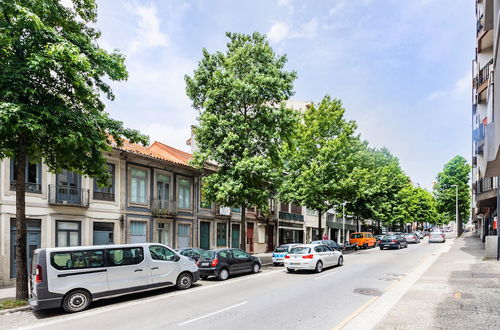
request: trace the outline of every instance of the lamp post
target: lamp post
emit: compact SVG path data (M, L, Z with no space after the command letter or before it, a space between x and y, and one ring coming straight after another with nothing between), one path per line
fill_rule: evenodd
M456 230L455 229L457 237L461 234L459 234L459 222L458 224L459 218L458 195L458 185L453 185L450 187L455 187L456 189L456 222L455 226Z
M342 203L343 209L343 218L342 235L342 244L344 244L345 240L345 207L347 203L350 203L345 201Z

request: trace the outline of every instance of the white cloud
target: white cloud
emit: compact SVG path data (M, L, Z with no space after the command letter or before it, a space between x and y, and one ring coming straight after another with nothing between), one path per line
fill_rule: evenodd
M282 22L275 22L271 27L267 35L270 41L273 42L277 43L289 37L290 29L288 25L286 23Z
M167 46L168 42L168 36L160 30L161 21L157 14L157 10L155 6L129 5L126 6L129 11L138 17L138 26L135 38L130 44L128 51L130 53L134 53L142 47L148 48L161 47Z
M469 93L472 87L471 76L470 71L454 83L453 87L442 90L437 90L439 91L434 92L427 96L426 100L432 100L447 96L452 96L456 97L466 95L464 94Z
M186 142L190 137L191 132L191 128L189 125L181 126L175 126L167 124L151 122L140 126L137 128L142 132L149 135L151 144L155 141L158 141L181 150L188 152L190 152L190 146L186 146Z
M294 38L312 38L316 35L319 24L317 18L313 18L308 22L299 27L299 28L293 35Z
M289 8L288 9L291 14L292 13L293 13L295 8L291 0L277 0L277 2L278 6L283 7Z
M296 30L292 30L289 25L285 22L279 21L274 23L271 27L267 35L270 41L274 43L278 43L286 39L303 38L312 38L316 35L319 25L317 18L312 18L310 21L299 26Z
M339 13L346 5L346 0L337 0L335 6L330 9L329 11L329 15L332 16L333 16Z

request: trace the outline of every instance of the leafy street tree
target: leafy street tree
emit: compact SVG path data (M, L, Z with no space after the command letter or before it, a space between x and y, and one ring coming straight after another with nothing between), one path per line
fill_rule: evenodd
M285 107L283 102L293 95L293 84L297 73L285 71L286 56L277 56L264 36L258 33L250 35L231 33L226 33L229 40L226 51L211 54L203 48L203 55L192 77L186 76L186 90L193 103L193 107L199 111L199 126L195 128L195 137L199 150L194 156L193 164L202 168L206 162L215 162L220 170L203 178L203 195L207 201L230 207L241 207L241 248L246 249L246 231L245 210L248 205L267 210L270 193L276 191L282 176L282 163L280 152L283 143L291 138L297 117L294 111Z
M458 226L458 235L461 235L462 231L462 219L467 218L470 212L470 193L469 182L471 166L467 162L465 158L457 155L444 165L443 171L437 174L437 181L434 187L434 194L436 201L437 211L441 214L441 218L444 223L448 223L456 219L456 200L457 186L458 188L458 194L459 214L457 226Z
M68 8L53 0L0 0L0 114L0 158L10 157L16 159L16 228L17 232L16 251L16 299L28 299L26 253L25 190L25 168L28 162L44 162L52 172L67 169L98 178L101 184L107 184L109 177L102 152L110 149L111 138L120 145L123 135L133 142L147 143L147 138L135 131L123 128L122 123L109 117L100 98L101 93L111 100L115 97L105 79L122 80L127 78L123 56L116 52L109 53L99 47L97 43L100 33L90 26L96 22L96 4L94 0L73 0L73 8Z
M345 111L340 100L333 99L326 95L319 104L313 104L305 110L301 120L298 124L294 141L290 144L284 153L286 161L286 175L281 190L282 199L296 203L317 211L319 233L321 237L321 218L324 213L350 196L356 188L355 184L350 175L356 163L358 138L353 135L357 125L352 121L345 121L344 116Z

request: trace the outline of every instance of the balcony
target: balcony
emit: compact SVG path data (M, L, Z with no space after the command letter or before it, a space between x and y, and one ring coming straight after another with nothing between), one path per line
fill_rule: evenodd
M480 123L478 127L479 128L474 129L472 133L472 137L474 150L474 155L482 154L483 153L483 149L485 142L485 127L483 123Z
M42 189L41 184L35 183L30 183L26 182L25 185L26 194L27 193L35 193L40 194L42 193ZM15 191L16 189L16 181L11 181L10 184L10 189L11 191Z
M155 217L161 218L165 217L169 217L173 216L177 214L177 202L172 200L163 200L156 199L152 200L152 215Z
M304 216L301 214L296 214L280 211L279 214L279 219L284 220L303 221L304 221Z
M496 206L497 194L497 177L485 177L480 179L476 182L474 191L475 191L477 207L491 207Z
M227 217L231 216L231 208L229 207L215 206L214 211L215 215L218 216L222 216Z
M477 91L478 96L479 95L478 99L478 103L480 103L484 101L486 101L486 95L480 95L482 92L486 90L489 84L489 79L493 69L493 59L491 59L487 64L483 66L479 72L479 73L476 78L473 79L473 89L474 87Z
M115 201L115 195L114 193L106 192L102 192L94 191L93 194L93 198L94 200L111 201Z
M74 188L66 186L59 186L50 184L48 191L48 196L49 204L56 205L78 206L83 207L89 207L89 189L79 188Z
M479 37L479 35L483 29L484 27L484 15L483 13L477 21L476 27L477 29L477 34Z

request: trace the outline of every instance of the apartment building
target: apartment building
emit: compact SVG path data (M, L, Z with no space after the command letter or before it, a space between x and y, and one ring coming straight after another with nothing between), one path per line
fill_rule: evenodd
M476 0L477 30L477 39L475 57L472 63L473 86L472 91L472 132L473 148L472 153L473 217L478 233L486 244L486 250L494 246L496 252L496 231L494 222L497 217L498 178L500 174L500 159L498 154L500 143L500 108L495 99L499 92L494 89L496 79L495 72L498 56L498 40L499 36L498 25L498 15L500 11L500 0Z

